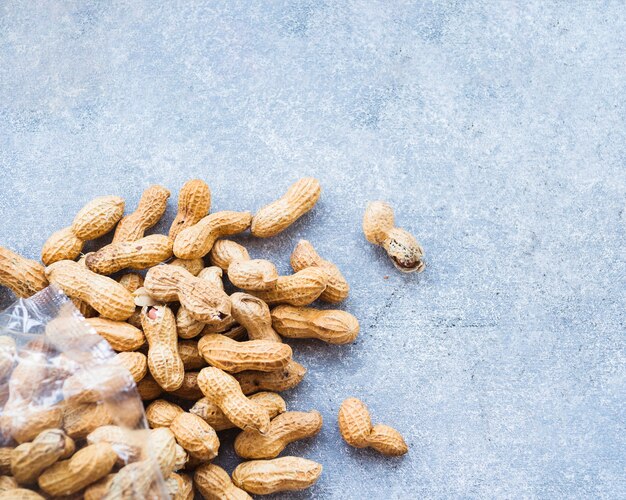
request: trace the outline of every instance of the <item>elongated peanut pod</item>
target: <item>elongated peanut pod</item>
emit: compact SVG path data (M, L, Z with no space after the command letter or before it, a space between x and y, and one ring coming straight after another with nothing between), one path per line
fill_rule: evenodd
M260 495L264 495L284 491L295 491L305 489L315 484L322 472L322 465L310 460L298 457L283 457L270 460L253 460L239 464L235 469L232 476L233 483L247 492Z
M235 452L241 457L247 459L269 459L277 457L285 448L289 444L295 441L311 437L319 433L322 427L323 422L321 414L317 411L305 412L290 412L281 413L271 421L268 432L262 435L255 431L243 431L236 438L234 444Z
M352 342L356 339L359 331L359 323L353 315L341 310L320 310L308 307L296 307L282 304L271 311L272 324L277 332L281 335L290 338L315 338L333 344L344 344Z
M155 300L166 302L179 301L188 311L191 317L199 321L209 324L218 324L230 315L230 300L224 291L202 279L195 277L180 266L160 265L150 269L146 275L145 288Z
M206 216L194 225L185 229L179 233L174 242L174 253L178 258L187 259L192 259L202 257L208 253L217 239L224 236L233 235L245 231L250 225L252 215L248 212L222 211Z
M231 295L231 312L233 319L246 329L250 340L267 340L277 342L282 342L281 338L272 327L272 320L269 308L267 304L259 298L249 294L237 292Z
M193 480L195 485L202 497L206 499L243 500L253 500L248 493L234 485L230 477L226 471L217 465L211 464L205 464L198 467L195 471Z
M43 246L42 253L42 260L46 266L62 260L75 260L79 255L83 248L85 241L98 238L111 231L123 215L124 207L124 200L116 196L105 196L96 198L88 203L78 212L71 226L53 233Z
M265 291L251 291L252 294L265 301L268 305L272 305L284 303L296 306L303 306L311 303L318 298L325 289L328 279L326 273L317 267L310 267L289 276L280 276L277 281L273 289Z
M73 440L65 435L62 430L57 429L52 430L47 430L41 433L30 443L25 443L20 445L14 449L11 455L11 471L15 479L22 484L28 484L36 481L42 471L62 458L66 458L70 456L74 453L75 446Z
M172 257L172 241L165 235L150 235L135 241L112 243L87 256L85 262L90 270L99 274L109 275L121 270L129 268L138 270L150 268Z
M229 372L240 372L246 370L253 370L270 372L282 369L288 364L292 356L292 351L290 346L272 341L260 340L254 340L239 342L218 334L207 334L201 338L198 344L198 349L203 358L211 365Z
M125 322L111 320L104 318L89 318L86 321L96 332L111 344L111 347L116 351L135 351L144 345L146 341L144 334L141 330Z
M239 382L242 392L247 395L260 391L268 391L279 392L290 389L298 385L303 379L307 371L305 367L295 361L291 360L283 369L272 372L246 371L234 374L235 378Z
M202 180L195 179L189 181L184 184L179 193L178 202L178 212L170 228L169 236L173 241L182 230L195 224L209 213L211 205L211 192L209 186Z
M203 461L207 461L211 460L217 456L220 443L215 431L211 426L198 416L187 412L183 412L176 416L171 424L170 429L175 436L178 443L188 452L190 456Z
M269 429L270 421L268 413L263 407L245 397L237 380L232 376L217 368L209 367L201 370L198 377L198 384L205 397L220 408L231 422L241 429L253 429L263 433Z
M383 247L397 269L403 272L422 272L425 268L423 249L412 235L405 230L395 227L394 215L392 207L383 201L368 202L363 219L363 230L366 238L369 242Z
M48 284L45 274L45 268L40 264L33 260L27 259L4 247L0 247L0 286L5 286L9 288L19 297L29 297L46 287Z
M309 267L318 267L326 273L328 278L326 288L320 296L320 300L327 302L334 303L343 301L349 295L349 286L338 267L334 264L320 257L310 242L306 240L300 240L291 255L290 262L295 273Z
M89 304L105 318L122 321L130 317L136 309L133 297L123 286L110 278L93 273L84 266L76 262L65 260L50 265L46 270L46 276L50 283L54 284L63 290L68 296L79 299Z
M252 220L251 231L254 236L265 238L278 234L295 222L300 217L313 208L321 193L321 188L318 180L313 178L302 178L290 186L286 193L280 198L274 202L259 209Z
M141 197L136 211L129 215L122 218L118 224L113 239L113 243L126 242L131 242L143 238L146 230L154 226L161 218L165 212L170 194L170 190L158 185L153 185L144 191Z

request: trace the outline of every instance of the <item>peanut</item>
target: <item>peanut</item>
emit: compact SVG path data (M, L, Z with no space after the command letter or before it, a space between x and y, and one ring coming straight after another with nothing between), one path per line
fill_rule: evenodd
M182 412L175 417L171 424L170 429L175 436L178 443L188 452L190 456L203 461L209 461L216 457L219 449L219 441L216 433L214 429L202 419L196 415L186 412Z
M141 270L152 267L172 257L172 242L167 236L155 234L130 242L122 242L112 243L103 247L99 250L88 255L85 260L86 266L92 271L98 274L109 275L126 268Z
M69 437L76 440L82 439L100 427L108 425L112 422L112 417L106 405L102 403L88 403L84 404L66 404L63 411L63 428Z
M302 178L290 186L286 193L282 197L258 210L254 216L251 227L251 231L254 236L265 238L278 234L284 230L292 224L299 218L313 208L320 196L321 192L321 188L318 180L313 178Z
M142 451L142 442L139 436L134 432L119 426L111 425L106 425L96 429L86 436L87 444L92 445L99 443L109 443L119 458L117 460L118 465L124 465L136 461L141 457Z
M144 307L142 311L142 326L149 345L148 356L148 365L151 375L164 390L171 391L178 389L183 384L184 370L183 363L178 353L175 318L171 310L166 306L158 306L154 307Z
M188 181L184 184L179 193L178 202L178 212L171 226L169 233L170 239L175 240L177 236L182 230L195 224L209 213L211 202L211 192L208 185L200 180L196 179Z
M163 389L160 386L154 379L151 375L146 375L137 385L137 390L140 397L143 401L149 401L157 398L163 393Z
M35 408L37 409L24 408L22 413L17 410L7 412L5 407L5 415L9 417L9 421L2 422L3 431L9 431L14 440L21 444L32 440L43 431L49 429L55 429L60 427L63 419L63 412L60 406L53 406L48 408Z
M202 258L192 259L180 259L176 258L169 262L170 266L171 265L182 267L192 274L193 276L197 276L204 268L204 261Z
M134 273L126 273L119 278L119 283L131 293L135 292L139 288L143 287L144 282L144 278L140 274Z
M198 351L198 342L191 340L178 340L178 352L184 366L185 370L196 370L205 367L207 364Z
M144 191L141 197L136 211L133 213L122 218L117 226L113 239L113 243L126 242L131 242L143 238L146 230L152 227L158 222L165 212L170 191L163 187L158 185L153 185Z
M408 448L400 433L394 429L388 426L380 424L372 426L369 412L366 405L356 398L348 398L342 404L339 411L338 418L339 430L344 440L351 446L358 448L370 447L385 455L394 456L398 456L407 453Z
M42 471L62 458L66 458L70 456L74 453L75 447L73 440L65 435L61 430L56 429L42 432L32 442L22 444L14 449L11 456L11 471L14 477L19 483L26 484L35 482Z
M116 355L115 358L123 367L129 371L135 383L139 382L146 376L148 368L147 358L142 352L121 352Z
M313 461L298 457L283 457L270 460L255 460L242 463L235 468L231 479L235 485L250 493L262 495L285 491L294 491L306 489L314 484L322 473L322 466Z
M106 476L112 469L117 459L117 455L111 446L106 443L99 443L94 445L89 445L75 453L73 457L67 460L56 463L47 469L39 476L38 483L40 488L49 495L55 496L70 495L76 493L92 483Z
M146 418L150 427L154 429L161 427L165 427L169 428L176 417L185 411L181 407L171 402L161 399L159 399L152 402L146 409Z
M40 495L34 491L28 489L22 488L15 488L0 492L0 500L44 500L44 497Z
M229 429L236 427L226 416L218 406L210 402L207 398L203 397L196 402L190 410L190 413L196 414L210 425L217 431ZM280 395L270 392L258 392L248 398L267 410L270 419L286 411L286 403Z
M174 253L178 258L187 259L199 258L205 256L211 249L216 240L221 237L233 235L245 231L250 225L252 218L251 214L247 212L221 211L206 216L195 224L181 231L177 236L174 242Z
M180 266L162 265L151 268L146 275L145 288L154 299L167 302L179 301L188 311L191 317L199 321L211 324L219 323L230 315L230 299L223 291L204 280L193 276Z
M58 261L65 260L75 260L79 255L83 248L85 241L98 238L109 232L122 217L124 209L124 200L116 196L105 196L96 198L87 204L78 212L71 226L53 233L43 246L42 253L42 261L48 266Z
M167 478L174 469L176 462L176 440L174 435L170 429L164 428L159 428L150 431L144 458L148 457L154 459L157 463L163 478Z
M177 484L177 490L173 500L194 500L194 495L193 482L190 476L186 474L172 474L168 481L175 479Z
M133 314L135 307L133 296L121 285L110 278L93 273L79 263L67 260L63 260L50 265L46 270L46 275L49 281L63 290L68 296L77 298L89 304L105 318L123 321Z
M340 302L347 298L349 291L349 285L337 266L329 261L321 258L309 241L305 240L300 240L291 255L290 262L295 273L309 267L318 267L326 273L328 279L326 288L320 296L320 300L327 302L334 303Z
M239 382L242 392L247 395L263 390L268 391L279 392L290 389L298 385L304 377L307 371L305 367L295 361L291 360L282 370L272 372L246 371L235 374L235 378Z
M238 287L247 290L268 290L273 288L278 278L278 273L275 267L271 262L261 259L251 259L246 249L242 246L232 241L223 239L217 241L214 245L210 254L212 263L226 271L231 282Z
M88 318L92 318L97 316L99 314L90 305L80 300L75 298L70 299L78 311L83 317Z
M383 247L396 268L402 272L422 272L425 267L423 249L412 235L406 231L395 226L393 209L390 205L382 201L368 202L363 219L363 230L366 238L369 242Z
M265 291L253 291L252 294L263 300L269 305L284 303L296 306L303 306L308 305L318 298L325 289L327 281L327 276L325 272L319 268L315 267L310 267L289 276L280 276L277 281L273 289Z
M234 444L235 452L241 457L247 459L269 459L277 457L285 448L289 444L295 441L311 437L319 433L323 423L321 414L315 410L310 412L286 412L279 415L272 420L268 432L263 435L255 431L243 431L236 438Z
M252 500L252 497L243 490L235 486L227 472L219 466L212 464L205 464L198 467L195 471L193 480L196 487L204 499L212 500Z
M233 241L225 239L220 239L215 242L210 252L210 261L212 266L216 266L227 272L229 267L233 262L240 261L249 261L251 258L246 248L239 244Z
M269 308L265 302L258 298L246 293L237 292L231 295L231 312L233 319L246 329L248 336L251 340L262 340L278 342L282 342L281 338L272 327L272 320Z
M66 400L75 403L92 403L105 400L114 397L128 389L132 384L128 373L123 365L115 361L108 361L103 364L82 368L64 380L62 387L63 394Z
M144 334L141 330L127 323L115 321L104 318L89 318L86 321L98 334L108 341L112 348L116 351L135 351L144 345L146 341Z
M154 481L158 479L158 475L155 470L154 463L150 460L141 460L124 466L115 474L106 489L106 493L101 499L112 500L127 498L137 499L144 498L148 498L148 492Z
M201 398L203 395L198 385L198 378L199 372L191 371L185 373L183 378L183 382L180 388L174 391L168 392L173 396L183 399L188 400L195 401Z
M229 420L238 427L242 429L253 429L263 433L269 429L270 422L268 412L260 405L245 397L236 379L227 373L215 367L208 367L201 370L198 377L198 385L205 397L220 408Z
M254 340L239 342L218 334L206 334L198 343L198 349L203 358L211 365L229 372L240 372L246 370L253 370L269 372L283 369L292 358L292 350L288 345L271 341L261 340Z
M4 492L8 490L15 489L19 487L17 482L12 476L8 476L4 475L0 477L0 493Z
M27 259L4 247L0 247L0 285L5 286L12 290L16 296L24 298L29 297L33 295L47 286L48 282L45 275L45 268L40 264L33 260Z
M356 339L359 331L359 323L354 316L344 311L336 310L321 310L303 307L295 307L287 305L281 305L271 311L272 324L277 332L284 337L293 338L315 338L333 344L344 344L352 342Z

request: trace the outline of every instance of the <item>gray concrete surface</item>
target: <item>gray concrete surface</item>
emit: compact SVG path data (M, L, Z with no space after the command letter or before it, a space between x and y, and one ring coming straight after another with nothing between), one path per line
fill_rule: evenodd
M82 204L98 194L119 194L134 208L142 189L155 182L177 190L187 178L203 177L213 189L214 209L254 210L273 199L300 175L319 177L324 193L316 209L279 237L266 241L242 237L254 256L271 258L287 273L289 253L299 238L309 238L324 256L338 263L353 287L344 307L361 319L362 333L354 346L335 347L313 342L292 342L296 356L310 370L307 379L287 396L291 409L320 409L326 422L320 437L290 447L288 452L323 462L323 477L313 489L279 498L625 498L625 448L626 138L625 107L626 13L623 2L392 2L354 1L198 2L1 2L0 9L0 243L35 259L48 234L69 223ZM396 207L398 223L416 234L425 247L428 265L425 274L405 276L396 272L380 250L366 243L359 227L364 206L370 199L386 199ZM385 459L370 451L350 449L339 438L335 416L341 400L353 394L368 402L375 420L393 425L405 434L411 449L403 459ZM230 471L236 462L227 439L220 462Z

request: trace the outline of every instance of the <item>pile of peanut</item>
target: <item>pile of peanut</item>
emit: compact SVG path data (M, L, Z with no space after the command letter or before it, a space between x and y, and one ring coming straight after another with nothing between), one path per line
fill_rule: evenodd
M70 297L90 326L116 350L116 361L131 374L144 405L149 429L147 456L120 426L114 425L109 405L104 407L79 373L62 380L65 399L42 411L22 414L20 419L1 418L2 436L12 444L0 449L0 498L147 498L156 497L154 470L159 470L170 498L191 500L196 493L207 499L247 499L249 495L306 489L318 480L323 465L294 455L277 458L290 443L319 434L323 419L318 411L289 411L279 393L299 385L307 370L293 358L293 351L281 338L312 338L332 344L352 343L359 333L359 321L348 312L310 307L315 300L336 304L348 297L349 285L336 265L321 257L310 242L301 239L289 258L295 274L280 276L271 261L252 258L245 247L226 238L249 230L254 237L267 238L282 232L315 205L321 192L318 180L304 177L292 185L282 197L252 213L225 211L210 213L211 191L202 180L189 180L179 192L178 212L167 235L144 235L164 215L170 192L162 186L152 186L143 193L136 211L124 217L124 199L114 196L97 197L82 208L69 226L54 233L44 244L40 264L0 247L0 284L9 287L18 297L29 297L52 283ZM395 266L403 272L423 271L423 250L411 234L395 226L392 208L382 201L368 204L362 225L367 240L384 248ZM28 357L45 351L45 346L29 344L29 353L20 353L11 336L0 337L0 415L18 399L25 402L36 393L38 382L55 374L35 373ZM391 457L409 451L400 433L387 425L372 425L367 407L359 399L347 398L339 409L338 426L347 444L359 448L369 447ZM241 428L234 442L235 453L244 460L231 474L210 462L218 455L220 430ZM115 230L112 243L83 256L84 244ZM227 295L222 279L227 278L240 291ZM102 384L116 385L102 372Z

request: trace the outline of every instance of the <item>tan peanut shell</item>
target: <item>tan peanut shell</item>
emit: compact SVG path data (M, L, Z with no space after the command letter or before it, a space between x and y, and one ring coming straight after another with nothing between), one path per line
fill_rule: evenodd
M142 401L149 401L153 400L157 398L164 392L160 385L156 382L152 376L148 374L137 385L137 390Z
M180 473L182 474L172 474L175 478L178 484L178 489L176 494L173 500L193 500L195 493L193 481L190 475Z
M88 318L92 318L98 316L98 313L88 304L76 298L71 298L71 300L74 305L83 317Z
M211 265L219 267L224 271L228 271L229 267L233 262L240 261L247 261L251 259L247 249L241 245L233 241L225 239L220 239L215 242L210 252L210 259Z
M152 268L148 271L145 281L145 288L152 297L157 300L167 302L179 301L188 311L192 318L207 323L219 323L226 317L230 315L230 300L224 291L202 279L193 276L180 266L162 265Z
M169 262L170 266L171 265L182 267L195 277L204 269L204 261L202 258L192 259L180 259L176 258Z
M280 233L292 224L299 218L313 208L321 193L321 188L318 180L313 178L302 178L291 185L287 191L282 197L258 210L254 216L251 226L251 231L254 236L265 238L273 236Z
M12 453L14 448L10 447L0 447L0 474L3 475L11 474L11 459Z
M131 293L135 292L139 288L143 287L144 282L144 278L139 273L127 273L121 276L118 281L123 286Z
M190 413L196 414L210 425L217 431L229 429L236 427L226 416L220 408L205 397L197 401L190 410ZM280 395L270 392L258 392L248 398L267 410L270 419L286 411L286 404L284 400Z
M113 239L113 243L137 241L143 237L146 230L154 226L161 218L165 212L170 192L168 189L158 185L152 185L143 192L136 211L122 218L118 224Z
M40 264L33 260L27 259L4 247L0 247L0 286L5 286L9 288L19 297L25 298L33 295L47 286L48 282L45 275L45 268Z
M184 469L189 460L189 456L185 450L177 442L175 449L175 457L174 471Z
M260 405L245 397L236 379L227 373L217 368L208 367L201 370L198 377L198 385L205 397L220 408L231 422L241 429L253 429L263 433L268 430L270 423L268 412Z
M217 465L211 464L205 464L198 467L195 471L193 480L196 487L204 499L209 500L253 500L248 493L234 485L230 477L226 471Z
M144 345L146 341L143 331L125 322L111 320L104 318L89 318L86 321L98 334L108 341L112 348L116 351L135 351Z
M144 455L144 458L152 458L156 461L161 472L163 478L167 478L174 469L176 462L176 440L174 435L170 429L166 428L159 428L150 431Z
M189 181L184 184L179 193L178 200L178 212L170 228L169 236L173 241L182 230L195 224L209 213L211 205L211 192L208 185L203 181L195 179Z
M291 255L290 262L295 273L309 267L318 267L324 271L328 278L326 288L320 296L320 300L327 302L334 303L340 302L347 298L349 291L349 285L337 266L329 261L321 258L309 241L305 240L300 240Z
M352 315L342 310L320 310L308 307L297 307L286 305L281 305L271 310L272 324L277 332L284 337L293 338L315 338L333 344L344 344L352 342L356 339L359 331L359 321Z
M116 196L105 196L96 198L88 203L78 212L71 226L53 233L43 246L42 253L42 262L48 266L58 261L65 260L74 260L80 255L85 241L98 238L111 231L123 215L124 207L124 200Z
M182 386L174 391L168 393L172 395L185 400L195 401L203 397L203 395L198 385L198 378L199 372L195 371L189 371L184 374Z
M273 289L279 277L276 268L270 261L262 259L254 259L245 261L241 260L232 263L228 269L228 277L232 284L244 290L269 290Z
M397 269L403 272L422 272L425 267L423 249L412 235L405 230L395 227L393 207L382 201L369 202L366 208L363 220L363 230L366 238L369 242L383 247Z
M142 311L142 326L149 345L148 356L148 365L151 375L164 390L171 391L178 389L183 384L184 370L183 363L178 353L176 326L173 312L166 306L156 306L152 307L144 307Z
M315 267L309 267L292 275L279 277L273 289L265 291L252 291L251 293L263 300L269 305L284 303L296 306L303 306L308 305L318 298L325 289L328 277L325 272L319 268Z
M189 311L182 305L177 312L176 319L178 335L184 339L190 339L199 335L204 329L206 325L204 323L193 318ZM199 272L197 278L203 280L217 288L224 290L222 279L222 269L212 266L203 269ZM232 318L228 315L220 322L214 324L215 328L221 329L224 324L232 324Z
M175 418L185 411L179 406L166 400L158 399L149 404L146 409L146 418L150 427L154 429L160 427L167 427L169 428Z
M198 416L187 412L183 412L176 416L171 424L170 429L175 436L178 443L188 452L190 456L203 461L207 461L211 460L217 456L220 443L215 431L211 426Z
M93 403L77 404L73 403L65 405L63 412L63 428L69 437L76 440L83 439L97 428L105 425L109 425L112 421L112 417L106 405L102 403Z
M185 370L197 370L206 366L206 362L199 353L198 348L198 342L194 340L178 340L178 352L184 366Z
M101 401L115 396L127 390L132 384L129 379L127 370L122 365L115 361L82 368L77 371L68 377L63 381L62 388L63 394L66 400L76 403L89 403Z
M298 457L283 457L270 460L255 460L242 463L237 466L233 472L232 479L234 484L250 493L264 495L284 491L294 491L306 489L316 483L322 471L322 465L310 460Z
M269 308L267 304L259 298L249 294L238 292L231 295L231 314L234 320L246 329L250 340L264 340L278 342L282 342L281 338L272 327L272 320Z
M218 334L207 334L202 337L198 343L198 349L203 358L211 365L229 372L239 372L247 370L255 370L269 372L279 370L285 367L291 359L292 353L290 346L272 341L260 340L254 340L239 342Z
M40 495L36 492L25 488L14 488L16 489L11 489L0 492L0 500L44 500L44 497Z
M148 368L147 356L140 352L121 352L116 355L115 358L123 367L129 371L135 383L141 381L146 376Z
M110 482L107 486L105 495L101 498L104 500L111 500L127 498L148 498L148 493L153 483L158 477L155 470L154 465L151 460L141 460L124 466L115 474Z
M11 472L16 481L22 484L27 484L35 482L42 471L56 462L60 459L70 457L73 453L75 448L73 440L69 438L59 429L42 431L31 443L24 443L15 448L11 455Z
M317 411L305 412L290 412L281 413L271 421L269 431L263 435L255 431L242 431L235 440L234 444L235 452L241 457L247 459L269 459L277 457L285 448L289 444L295 441L311 437L319 433L322 427L323 422L321 414Z
M136 432L130 430L116 425L106 425L97 428L86 437L87 444L91 445L99 443L109 443L118 456L117 461L118 465L123 465L140 459L142 452L142 436L138 436Z
M172 242L167 236L157 234L147 236L135 241L112 243L103 247L99 250L88 255L85 260L87 267L92 271L99 274L109 275L126 268L138 270L147 269L167 260L172 256Z
M338 423L340 432L344 440L350 445L357 448L361 448L370 447L385 455L394 456L398 456L407 453L408 448L400 433L394 429L388 426L380 424L372 426L369 411L364 403L355 398L348 398L341 405L338 416Z
M208 215L194 225L183 230L179 233L174 241L174 253L178 258L187 259L199 258L205 256L211 249L216 240L221 237L232 235L245 231L250 225L252 217L249 212L222 211Z
M75 453L70 459L58 462L48 468L39 476L38 483L40 488L49 495L55 496L70 495L76 493L92 483L106 476L112 469L117 459L117 455L111 446L106 443L100 443L93 445L89 445Z
M4 475L0 476L0 493L10 490L18 488L19 486L16 480L11 476Z
M8 431L15 441L22 443L33 440L38 434L47 429L56 429L60 428L63 420L63 411L60 406L54 406L49 408L38 408L33 410L27 409L21 414L15 413L9 428L6 422L2 422L3 431Z
M77 298L89 304L105 318L122 321L131 316L135 310L134 297L121 285L110 278L93 273L79 263L67 260L63 260L50 265L46 270L46 275L49 281L63 290L68 296Z
M240 386L243 393L247 395L260 391L268 391L279 392L290 389L298 385L303 379L306 374L306 368L292 359L283 369L272 372L248 371L241 372L234 375Z

